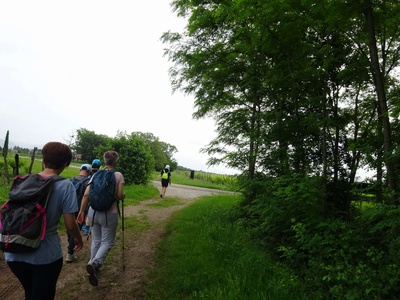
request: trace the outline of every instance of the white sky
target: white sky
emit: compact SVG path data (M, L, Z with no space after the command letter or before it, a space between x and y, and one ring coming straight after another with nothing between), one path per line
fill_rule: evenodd
M172 94L168 71L171 64L163 54L164 45L160 41L161 34L169 30L180 31L186 23L172 13L168 0L147 0L143 1L129 0L99 1L88 0L74 1L48 1L38 0L12 1L0 0L0 139L4 140L8 129L10 133L10 142L21 147L41 147L48 141L67 142L77 129L83 128L112 137L119 131L131 132L136 131L152 133L162 141L176 146L179 152L174 156L179 165L193 169L224 174L238 173L223 166L211 168L206 167L207 156L198 152L215 137L213 120L209 119L197 121L192 119L194 98L184 96L180 93Z

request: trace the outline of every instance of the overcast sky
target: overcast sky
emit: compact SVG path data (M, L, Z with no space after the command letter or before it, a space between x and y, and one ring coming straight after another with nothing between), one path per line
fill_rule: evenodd
M48 141L67 142L77 129L83 128L112 137L119 131L130 133L135 131L152 133L162 141L177 147L178 152L174 157L180 165L193 169L225 174L237 173L222 166L211 168L206 167L207 156L198 152L216 136L213 119L192 120L194 98L178 93L172 94L168 70L171 65L163 54L164 45L160 41L161 34L169 30L180 31L186 24L173 13L167 0L61 1L0 1L0 139L4 140L8 129L10 133L10 142L23 147L41 147Z

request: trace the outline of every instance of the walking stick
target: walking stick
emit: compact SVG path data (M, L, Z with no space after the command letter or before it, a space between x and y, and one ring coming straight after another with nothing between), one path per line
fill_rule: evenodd
M125 271L125 259L124 238L124 199L122 199L122 253L123 267L123 271Z

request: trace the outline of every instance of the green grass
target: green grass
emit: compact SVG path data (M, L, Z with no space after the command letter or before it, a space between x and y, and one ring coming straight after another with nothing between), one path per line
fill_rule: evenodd
M164 208L174 206L182 205L184 203L177 198L173 198L169 197L167 198L165 198L161 201L156 203L150 204L149 205L150 207L159 208Z
M252 243L248 235L240 225L234 222L235 216L233 212L240 198L236 195L219 195L205 197L188 207L180 211L171 218L167 226L168 236L162 241L156 254L158 264L151 274L151 278L147 290L150 299L307 299L301 290L301 285L294 275L283 266L276 263L269 258L256 246Z
M172 184L179 184L200 187L224 190L234 191L236 188L236 177L234 176L212 174L201 172L195 172L195 175L193 179L190 178L190 171L180 171L176 170L178 171L171 172L171 180ZM152 180L161 180L160 173L158 172L153 172Z
M131 184L133 185L125 185L124 187L124 191L126 195L126 197L124 201L125 205L133 205L145 200L148 200L157 197L159 197L159 191L156 187L151 184L145 185L135 185Z

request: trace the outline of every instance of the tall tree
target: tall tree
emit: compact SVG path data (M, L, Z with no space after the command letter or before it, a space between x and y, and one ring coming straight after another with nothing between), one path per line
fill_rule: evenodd
M105 135L97 134L93 131L88 130L80 127L77 131L75 143L72 147L77 153L82 155L82 161L86 162L91 163L94 158L100 158L96 156L96 149L100 146L106 145L110 138Z
M152 154L154 158L154 170L161 170L164 166L166 164L170 165L172 171L177 168L177 164L173 157L174 153L178 151L176 147L167 143L160 141L159 138L150 133L135 132L131 134L135 134L144 139L146 143L151 150Z
M388 102L386 95L388 78L386 78L394 67L398 65L400 40L399 34L400 28L397 21L389 18L394 16L393 11L400 12L400 6L399 1L380 1L364 0L364 13L366 22L367 40L371 65L371 72L378 100L379 113L379 117L382 124L384 156L388 182L389 186L394 193L394 201L398 203L398 188L395 162L392 157L393 147L390 118ZM380 36L380 41L377 40L377 36ZM380 46L380 53L378 49L378 43Z
M329 181L333 181L334 193L340 193L341 183L353 183L358 163L372 152L360 143L371 140L371 135L375 134L377 142L381 133L383 138L384 160L388 179L397 178L391 155L394 146L390 133L390 109L384 92L390 89L390 72L398 63L398 42L397 25L391 20L392 10L396 11L400 8L395 0L359 0L354 2L326 0L316 1L273 0L269 1L248 0L228 1L199 1L191 2L176 0L171 3L178 14L187 18L188 24L183 34L167 32L163 36L163 42L171 46L165 51L174 64L171 73L173 87L195 96L195 118L212 117L216 120L218 136L203 150L211 156L208 164L217 164L223 161L229 166L245 170L251 179L259 170L275 176L292 173L309 174L321 174ZM371 105L371 85L377 92L376 82L381 83L377 105ZM378 80L376 67L380 68L382 80ZM374 65L372 58L377 49L379 53ZM391 189L396 192L396 184L388 182ZM374 20L367 16L367 12L373 12ZM353 95L363 95L350 102ZM342 209L349 210L348 200ZM380 37L372 44L371 37ZM379 150L375 158L378 163L380 155ZM364 110L373 107L369 114Z
M264 130L265 118L261 117L265 107L265 102L269 101L266 91L268 87L265 77L267 59L262 49L266 35L260 27L253 24L260 21L254 18L258 3L248 8L251 12L244 14L243 9L247 4L238 2L233 5L225 5L225 3L215 3L211 5L205 2L189 3L185 1L174 1L173 6L183 15L190 15L188 29L185 35L167 33L163 35L163 41L171 46L166 53L175 63L176 67L171 69L174 89L181 89L187 93L195 94L195 106L197 110L193 115L195 119L210 116L216 120L218 136L203 151L214 156L208 161L209 165L217 164L223 161L229 166L247 171L247 175L251 178L260 167L259 157L261 142L260 136Z

